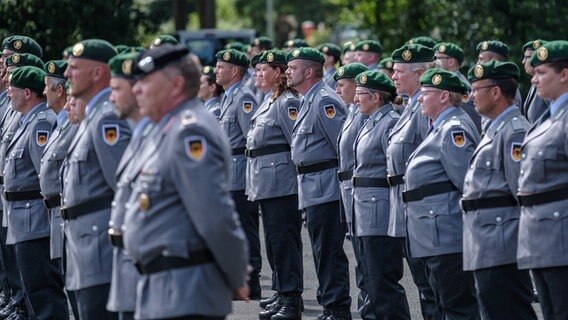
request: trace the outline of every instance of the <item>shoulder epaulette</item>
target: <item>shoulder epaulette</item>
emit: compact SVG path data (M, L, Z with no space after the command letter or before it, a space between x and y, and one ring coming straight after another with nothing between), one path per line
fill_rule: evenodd
M461 122L456 116L452 116L452 117L448 122L449 125L452 126L460 126L461 124Z
M37 114L38 120L43 120L47 119L47 113L45 111L41 111Z
M286 92L285 95L286 100L294 98L294 95L290 92Z
M197 122L197 118L195 114L192 110L185 110L182 114L180 123L182 127L186 127Z
M329 95L329 94L325 88L322 88L320 91L320 96L323 97L328 97Z
M105 115L110 114L115 112L114 106L110 103L105 101L101 107L101 112Z

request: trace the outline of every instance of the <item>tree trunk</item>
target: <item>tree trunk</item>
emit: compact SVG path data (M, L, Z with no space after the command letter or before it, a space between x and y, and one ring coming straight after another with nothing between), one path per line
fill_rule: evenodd
M215 28L216 26L215 2L216 0L197 0L197 11L199 16L200 24L200 28Z
M173 0L173 7L175 27L176 30L185 30L187 25L188 19L188 7L187 0Z

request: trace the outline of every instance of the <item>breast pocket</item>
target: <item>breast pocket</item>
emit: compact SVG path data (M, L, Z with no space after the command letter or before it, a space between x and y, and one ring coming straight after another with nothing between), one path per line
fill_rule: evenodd
M85 176L88 171L88 159L89 149L76 149L69 159L73 169L71 173L70 178L81 183L82 181L86 181L87 177Z
M398 135L397 135L391 139L392 148L390 147L391 152L390 156L393 157L392 161L396 163L398 169L406 168L406 162L416 147L414 144L415 138L415 134L407 130Z
M314 130L313 125L304 125L299 128L297 132L298 138L298 145L294 146L300 148L300 151L304 151L310 147L314 142L314 138L313 134Z
M10 152L7 157L10 163L6 163L6 169L5 176L9 178L15 178L23 174L25 169L25 165L23 157L24 153L24 149L23 148L19 149L15 149Z
M427 238L431 241L431 246L438 247L445 244L452 244L456 239L456 233L458 232L456 224L456 218L452 215L450 213L448 202L433 202L425 205L422 209L418 217L421 225L422 231L428 234Z
M547 180L547 174L549 177L557 173L546 170L551 161L556 161L558 154L558 148L555 146L547 146L543 148L538 150L534 150L529 156L532 166L530 174L533 175L535 181L543 182Z
M476 238L480 239L481 243L479 245L488 257L497 257L505 255L508 253L511 254L510 250L516 247L518 229L519 213L515 210L504 210L499 212L481 212L475 217L474 222L477 233Z
M157 174L141 174L138 178L135 185L137 197L133 199L134 203L130 204L130 206L134 205L137 209L137 211L143 218L147 215L150 210L155 199L162 193L163 187L163 181L162 177Z
M64 150L54 150L48 154L43 161L49 161L48 167L52 169L44 173L48 176L44 177L42 175L42 179L53 181L59 181L59 170L66 156L67 152Z
M476 180L471 182L476 188L480 188L484 189L488 187L491 181L492 177L500 172L499 169L501 164L499 159L484 158L480 158L475 161L474 165L475 169L475 176L472 178Z
M221 120L221 125L226 134L229 135L230 133L231 132L235 130L236 123L236 119L235 116L224 116Z
M360 230L369 230L373 229L374 232L379 231L385 234L388 226L389 212L388 189L381 190L364 188L368 190L361 190L355 187L354 191L355 195L354 199L355 203L356 228Z
M264 119L258 124L256 125L260 126L260 130L263 132L261 134L263 141L267 141L271 138L275 121L274 119Z

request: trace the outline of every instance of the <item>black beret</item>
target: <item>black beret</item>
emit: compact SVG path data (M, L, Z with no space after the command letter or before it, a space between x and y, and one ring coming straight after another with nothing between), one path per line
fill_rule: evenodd
M132 69L132 74L135 76L141 76L148 75L164 67L170 63L178 60L185 56L189 53L189 49L184 44L173 45L169 44L165 44L142 53L136 60Z

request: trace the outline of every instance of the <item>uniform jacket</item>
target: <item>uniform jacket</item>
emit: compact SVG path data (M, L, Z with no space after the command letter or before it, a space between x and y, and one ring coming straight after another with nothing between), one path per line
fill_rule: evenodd
M214 258L214 263L207 263L185 268L178 268L141 276L137 289L136 319L152 319L178 317L186 315L223 316L231 311L232 289L240 287L245 283L248 254L245 235L240 225L229 190L229 182L231 161L229 144L214 117L203 108L197 100L193 98L179 106L157 123L139 156L143 164L136 178L126 212L124 237L126 249L137 262L146 263L165 256L187 258L190 251L208 249Z
M522 112L530 123L534 123L548 108L549 102L541 98L537 94L535 85L531 85L525 101L522 107Z
M387 175L386 158L386 152L388 145L388 134L401 116L395 112L392 105L389 104L382 107L372 115L369 118L359 133L355 141L354 149L355 157L355 164L354 177L373 178L381 178L386 180ZM389 217L389 188L369 187L353 187L354 207L353 211L354 231L354 235L359 236L387 236Z
M62 206L71 207L100 197L113 196L116 186L115 175L116 169L124 151L130 140L131 131L127 121L118 119L113 105L108 102L109 90L105 89L101 93L93 98L89 103L92 107L80 125L69 147L67 156L62 167L63 190L62 195ZM112 250L108 237L108 226L111 208L110 207L65 222L66 274L66 288L70 290L77 290L103 284L109 283L111 278Z
M21 124L15 132L12 140L6 149L6 161L4 169L4 190L10 192L40 190L38 175L40 171L41 155L50 136L56 115L44 102L32 109L25 118L25 122ZM7 242L9 244L48 237L50 233L50 228L47 209L44 205L42 199L33 199L35 200L6 201L9 232Z
M2 127L2 139L0 143L0 172L2 172L2 178L3 178L6 159L6 150L8 146L11 142L14 135L19 125L22 114L12 109L10 105L1 121ZM3 193L2 194L3 214L2 227L8 227L6 205Z
M212 97L204 103L205 108L210 112L218 119L220 114L221 108L220 103L221 105L221 99L218 97Z
M430 132L425 139L412 154L409 159L405 175L405 190L412 190L425 185L441 182L451 181L458 190L426 197L419 201L408 202L406 208L408 235L411 256L419 258L462 252L462 212L458 203L462 196L464 178L466 173L469 160L479 140L479 135L470 117L462 109L456 108L447 114L440 124Z
M54 130L43 151L41 160L40 175L40 186L42 194L45 198L49 198L60 195L62 191L62 186L59 173L64 160L67 154L67 150L78 128L78 125L71 124L67 118L63 123ZM61 258L63 251L63 221L61 217L61 211L60 207L49 209L50 223L51 228L50 237L50 253L52 259Z
M220 116L219 120L223 129L229 140L230 145L232 149L240 148L244 148L246 143L246 138L250 125L250 120L257 109L257 103L252 92L241 81L235 86L230 94L222 99ZM245 190L246 182L246 159L243 153L232 155L232 165L231 182L230 191Z
M311 165L337 159L337 139L346 115L347 111L345 106L337 94L322 81L318 81L304 96L300 112L294 125L292 137L292 159L296 166L302 166ZM339 200L339 187L336 167L312 173L298 175L299 209Z
M412 104L407 106L402 113L400 118L389 135L389 146L387 149L387 171L389 176L401 175L405 173L409 157L425 138L429 129L428 118L422 115L420 103L416 99ZM389 236L398 237L406 237L406 233L405 208L402 199L402 192L404 189L404 183L390 188L390 197Z
M300 100L287 90L274 100L267 98L251 119L251 127L248 132L247 149L256 149L272 145L281 144L290 145L293 125L300 109ZM287 151L247 159L247 183L246 193L251 201L297 194L297 179L295 166L291 159L291 152Z
M465 178L463 195L464 199L476 199L511 195L516 198L521 155L520 147L529 126L528 122L521 114L517 107L513 106L513 110L509 110L494 122L481 140L472 156ZM490 208L464 212L464 234L463 238L464 248L463 254L464 262L464 270L473 270L509 264L516 263L516 258L520 209L518 206Z
M539 124L530 128L521 147L521 169L519 179L519 194L527 195L549 191L568 186L568 136L568 104L563 104L554 115L544 120ZM519 269L536 268L544 268L568 265L568 231L565 227L568 220L568 199L532 206L522 206L519 229L519 240L517 258Z
M323 80L332 90L335 90L337 85L337 81L334 78L334 77L336 70L333 66L332 68L329 68L324 71Z
M357 105L352 105L352 109L349 113L343 125L340 133L338 137L339 172L353 171L355 166L355 161L354 146L357 135L367 119L369 117L359 112ZM343 217L350 226L352 222L353 197L352 192L352 180L350 179L339 182L340 188L341 208L343 212Z

